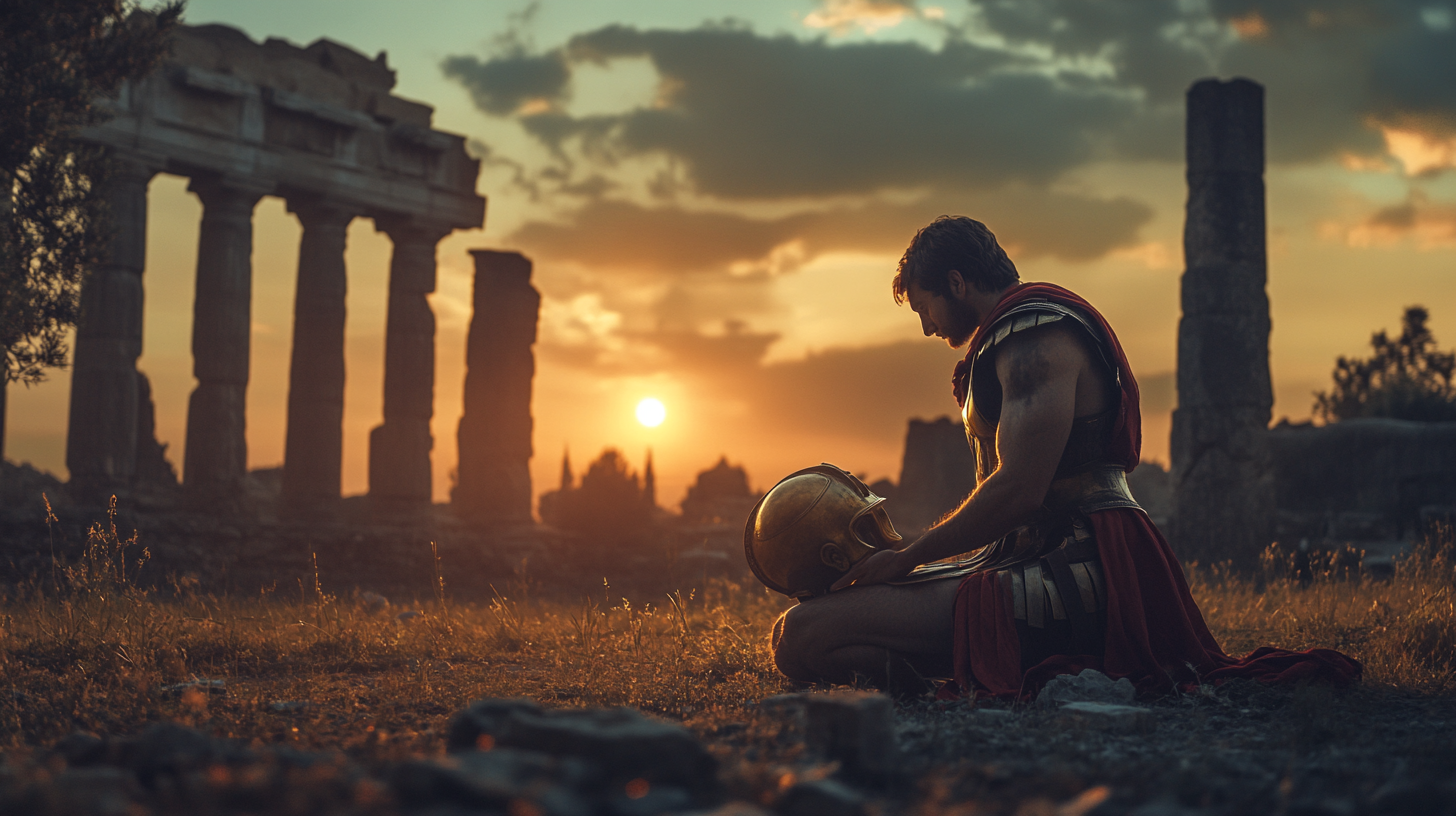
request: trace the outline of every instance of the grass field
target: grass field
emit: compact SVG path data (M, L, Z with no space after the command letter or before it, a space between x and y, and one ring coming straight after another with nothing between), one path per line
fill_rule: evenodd
M242 598L202 595L178 580L160 591L134 579L146 559L145 539L97 525L82 555L10 591L0 605L0 741L14 748L47 744L75 730L128 734L155 720L174 720L247 742L345 750L356 757L384 759L441 752L441 732L452 713L474 698L524 696L555 706L628 705L704 730L739 716L746 705L791 688L775 671L765 642L768 627L787 602L759 588L722 581L673 593L650 605L632 605L604 586L598 596L572 602L543 598L521 583L503 586L488 604L455 603L446 592L448 573L434 598L400 607L372 594L340 598L306 586L299 592ZM1257 581L1194 568L1190 573L1193 592L1214 632L1230 653L1241 654L1263 643L1298 649L1320 646L1339 649L1366 663L1365 686L1424 695L1449 695L1456 663L1456 576L1449 530L1397 564L1393 579L1379 580L1341 570L1339 558L1313 564L1306 582L1282 578L1289 570L1270 554L1266 578Z

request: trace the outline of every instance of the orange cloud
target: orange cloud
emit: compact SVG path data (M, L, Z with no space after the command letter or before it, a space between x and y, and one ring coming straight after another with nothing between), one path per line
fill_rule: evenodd
M1245 15L1233 18L1229 21L1236 33L1244 40L1256 40L1267 36L1269 32L1269 24L1258 10L1252 10Z
M1381 126L1387 152L1401 162L1407 176L1413 176L1437 172L1449 168L1456 167L1456 136L1446 136L1409 126L1398 127Z
M902 0L824 0L820 7L806 16L803 21L808 27L829 29L840 36L852 28L858 27L869 35L881 29L897 27L906 17L914 14L913 3Z
M1327 236L1343 235L1347 245L1354 247L1389 246L1408 239L1414 240L1418 247L1424 250L1456 248L1456 204L1432 201L1417 191L1406 202L1380 209L1363 221L1347 229L1328 223L1323 231Z

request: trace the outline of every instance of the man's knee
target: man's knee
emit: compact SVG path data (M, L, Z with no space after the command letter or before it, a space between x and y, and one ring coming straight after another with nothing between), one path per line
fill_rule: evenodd
M774 623L771 638L771 643L775 664L780 672L791 679L811 683L819 678L812 668L815 639L812 635L814 614L803 603L784 612Z

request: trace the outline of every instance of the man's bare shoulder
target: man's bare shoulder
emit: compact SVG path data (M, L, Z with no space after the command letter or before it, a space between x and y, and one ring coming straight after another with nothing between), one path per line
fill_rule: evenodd
M1008 399L1027 396L1045 385L1068 379L1074 382L1081 371L1092 362L1077 329L1060 321L1022 329L1007 336L997 344L995 361L998 378Z

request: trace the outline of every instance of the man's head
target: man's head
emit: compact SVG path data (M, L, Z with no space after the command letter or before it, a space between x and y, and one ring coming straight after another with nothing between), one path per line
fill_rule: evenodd
M896 303L909 302L921 319L926 334L943 337L953 346L963 345L969 339L1002 292L1020 281L1014 265L984 223L962 216L942 216L917 232L901 259L892 286Z

